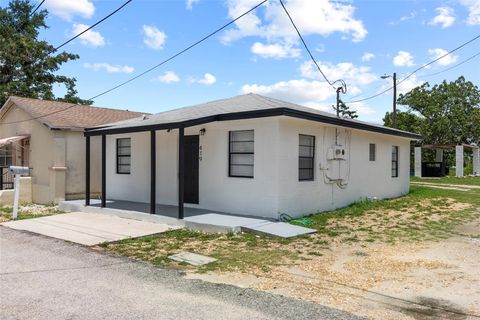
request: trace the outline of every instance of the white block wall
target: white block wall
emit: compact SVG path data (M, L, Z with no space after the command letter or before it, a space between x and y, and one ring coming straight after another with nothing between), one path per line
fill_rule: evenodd
M341 189L337 186L325 184L320 167L325 160L326 145L334 145L334 128L313 122L285 117L276 117L234 121L218 122L185 129L185 135L198 134L200 129L205 128L207 133L199 138L202 151L199 167L199 204L186 204L186 206L208 209L215 211L274 218L278 218L279 213L287 213L294 216L332 209L369 197L387 198L401 196L409 191L409 140L381 134L370 133L351 129L350 181L346 189ZM149 202L150 186L150 132L107 136L107 198L143 202ZM157 203L176 205L178 185L178 130L169 131L157 131ZM254 179L228 177L228 135L230 130L254 130L255 139L254 170ZM298 134L308 134L316 136L315 181L298 181ZM115 139L121 137L131 137L132 153L131 175L116 174ZM391 149L393 144L399 146L399 178L391 178ZM369 143L377 143L376 162L369 162Z

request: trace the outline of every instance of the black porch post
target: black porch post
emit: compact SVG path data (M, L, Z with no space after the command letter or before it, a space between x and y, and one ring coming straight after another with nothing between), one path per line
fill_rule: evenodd
M101 186L102 184L101 193L101 207L106 207L106 135L104 134L102 135L101 150Z
M150 133L151 161L151 172L150 199L150 212L151 214L155 214L156 208L156 132L157 131L154 130L150 131Z
M86 156L85 161L85 189L85 206L89 206L90 204L90 136L86 136L86 148L85 152Z
M178 150L179 154L178 155L178 219L184 219L184 129L183 127L179 129L178 146Z

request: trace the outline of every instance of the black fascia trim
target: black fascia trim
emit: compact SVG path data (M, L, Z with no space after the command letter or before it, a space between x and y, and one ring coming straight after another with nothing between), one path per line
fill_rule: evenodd
M421 135L396 130L384 127L380 127L358 122L352 122L341 118L331 117L311 113L287 108L272 108L272 109L248 111L210 116L186 121L130 127L116 128L86 128L84 134L86 136L92 136L139 132L154 130L162 130L184 128L203 124L211 122L248 119L268 117L279 116L286 116L340 126L345 127L362 130L415 139L422 139Z

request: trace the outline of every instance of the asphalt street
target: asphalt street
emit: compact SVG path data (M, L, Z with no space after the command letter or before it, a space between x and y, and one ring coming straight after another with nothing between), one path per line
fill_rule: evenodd
M91 248L26 232L0 227L0 319L180 319L359 319L354 316L328 307L258 291L231 286L184 279L180 272L160 268L144 263L95 251Z

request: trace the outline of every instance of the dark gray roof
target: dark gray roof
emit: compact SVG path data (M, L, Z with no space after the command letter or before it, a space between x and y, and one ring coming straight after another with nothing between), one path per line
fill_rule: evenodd
M402 136L413 139L421 139L419 135L374 124L350 119L338 118L336 115L300 105L255 94L247 94L226 99L218 100L196 105L131 119L87 129L86 135L95 135L156 130L191 126L215 121L232 120L283 115L347 127L393 135Z

